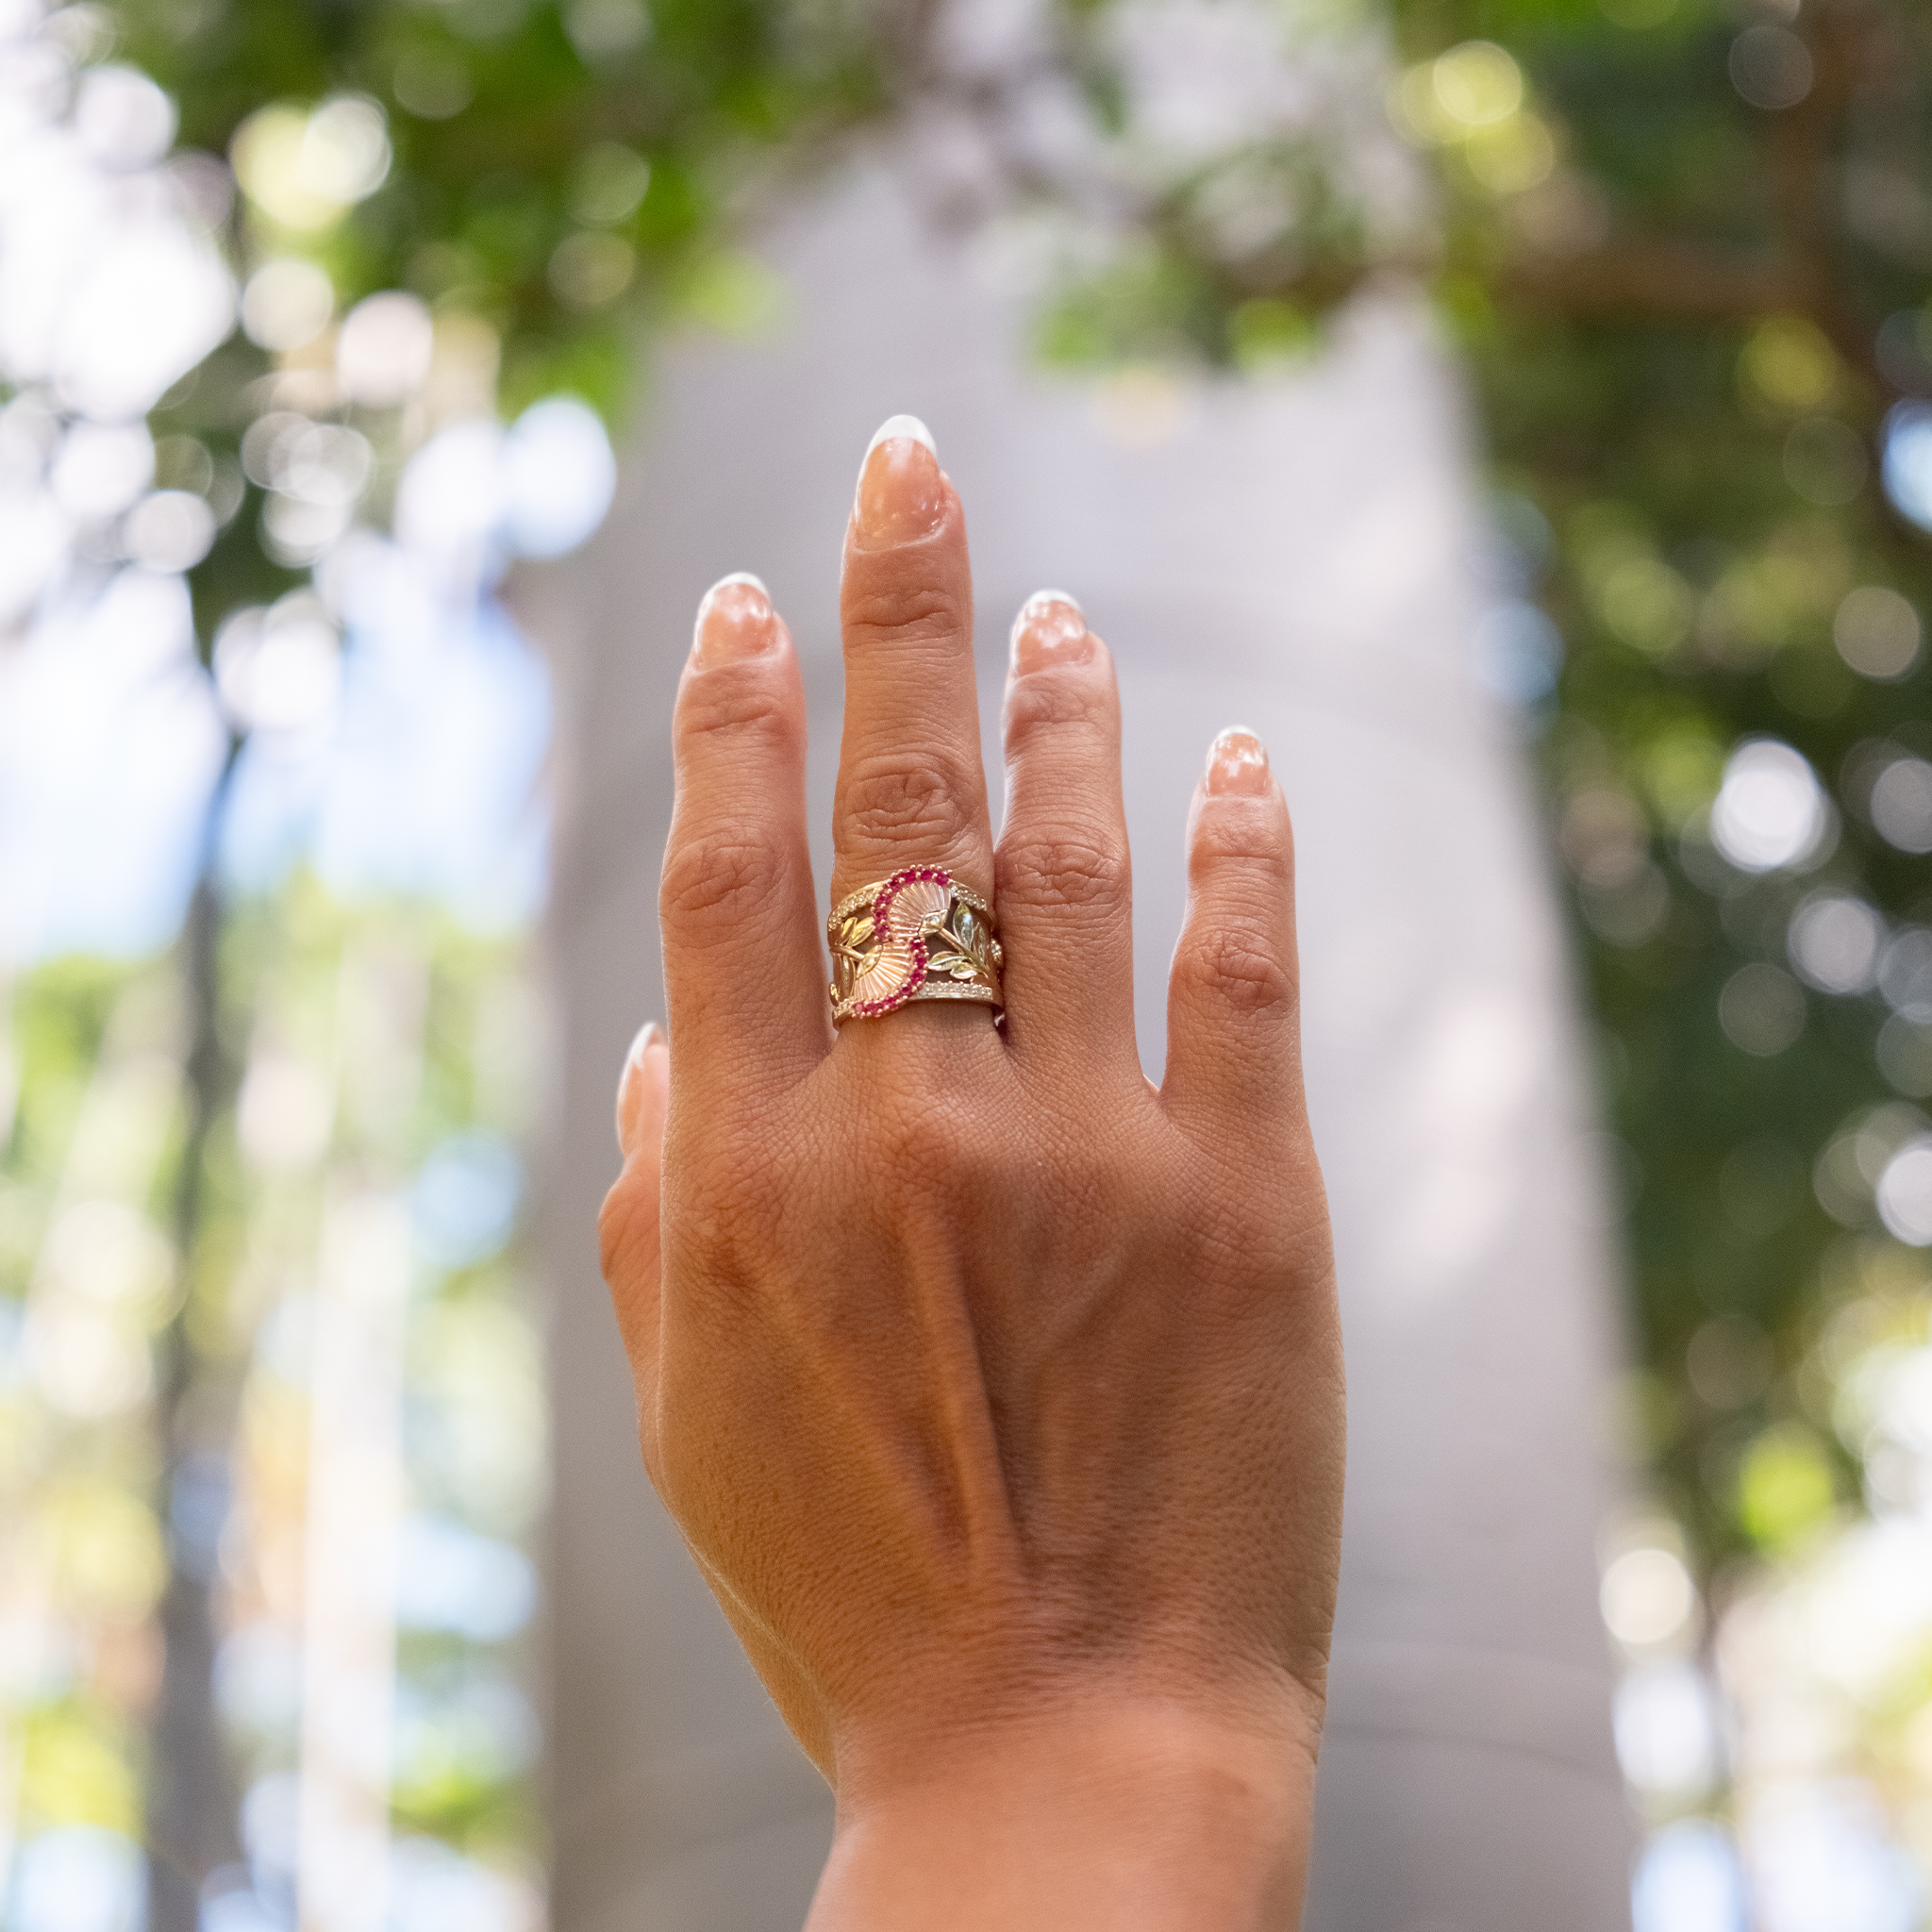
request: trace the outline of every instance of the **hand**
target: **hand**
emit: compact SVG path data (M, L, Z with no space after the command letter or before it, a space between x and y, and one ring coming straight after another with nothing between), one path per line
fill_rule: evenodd
M841 608L847 683L831 899L910 864L938 863L994 901L1006 955L1004 1025L983 1005L920 1003L833 1031L805 822L805 701L790 634L756 579L725 579L703 603L675 718L677 798L661 888L670 1039L648 1027L627 1063L618 1108L625 1166L603 1212L604 1264L636 1377L645 1465L790 1727L838 1791L839 1834L812 1925L1291 1924L1298 1908L1339 1556L1343 1392L1327 1215L1301 1088L1290 819L1259 743L1239 731L1217 740L1188 823L1191 900L1170 979L1167 1077L1158 1091L1141 1074L1133 1036L1129 879L1112 662L1070 600L1041 592L1016 623L1005 713L1011 810L995 848L978 745L965 519L919 425L896 418L867 457L844 548Z

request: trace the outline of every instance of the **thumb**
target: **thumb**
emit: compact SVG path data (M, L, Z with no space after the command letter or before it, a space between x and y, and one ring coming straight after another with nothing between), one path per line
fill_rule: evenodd
M641 1028L627 1055L621 1076L616 1108L616 1130L620 1148L627 1160L641 1153L655 1166L661 1148L669 1094L669 1046L663 1028L653 1020Z
M661 1291L660 1212L662 1151L669 1099L670 1074L668 1043L661 1026L650 1022L640 1031L625 1059L617 1094L616 1129L625 1166L606 1198L600 1217L602 1264L637 1386L641 1438L647 1466L655 1467L657 1394Z

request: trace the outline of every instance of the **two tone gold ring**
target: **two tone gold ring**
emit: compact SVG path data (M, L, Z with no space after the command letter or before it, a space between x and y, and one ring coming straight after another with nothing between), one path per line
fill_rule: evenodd
M826 925L834 973L829 989L835 1022L883 1017L913 1000L966 1000L1001 1008L1002 953L991 907L981 897L938 866L914 866L859 889L832 909Z

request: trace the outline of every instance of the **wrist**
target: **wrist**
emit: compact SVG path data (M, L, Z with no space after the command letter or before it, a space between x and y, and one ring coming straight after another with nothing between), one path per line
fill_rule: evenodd
M1320 1711L1300 1696L1250 1722L1166 1702L1089 1701L890 1754L841 1753L838 1833L807 1932L868 1932L871 1927L1001 1926L1003 1932L1081 1932L1129 1925L1141 1932L1283 1932L1297 1925L1306 1876Z

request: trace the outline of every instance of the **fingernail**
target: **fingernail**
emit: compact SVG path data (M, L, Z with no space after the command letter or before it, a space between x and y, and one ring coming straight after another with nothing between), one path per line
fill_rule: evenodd
M859 535L867 543L880 545L912 541L932 534L944 515L945 491L931 435L920 418L902 414L889 418L874 436L861 467L854 513Z
M1069 594L1057 590L1041 590L1028 598L1016 617L1010 639L1012 671L1019 675L1058 664L1081 663L1091 658L1093 641L1079 606Z
M1204 787L1209 795L1256 795L1265 793L1272 784L1267 751L1257 737L1243 727L1231 727L1221 732L1210 746Z
M616 1103L616 1128L621 1150L628 1154L640 1110L651 1084L660 1086L668 1077L668 1056L664 1029L655 1022L646 1023L638 1032L624 1061Z
M646 1052L654 1045L661 1043L665 1039L663 1027L655 1021L648 1021L640 1028L631 1044L625 1058L626 1068L642 1064Z
M692 662L701 669L754 657L769 649L776 639L776 625L769 594L762 581L749 573L735 573L721 579L707 592L698 608L692 650Z

